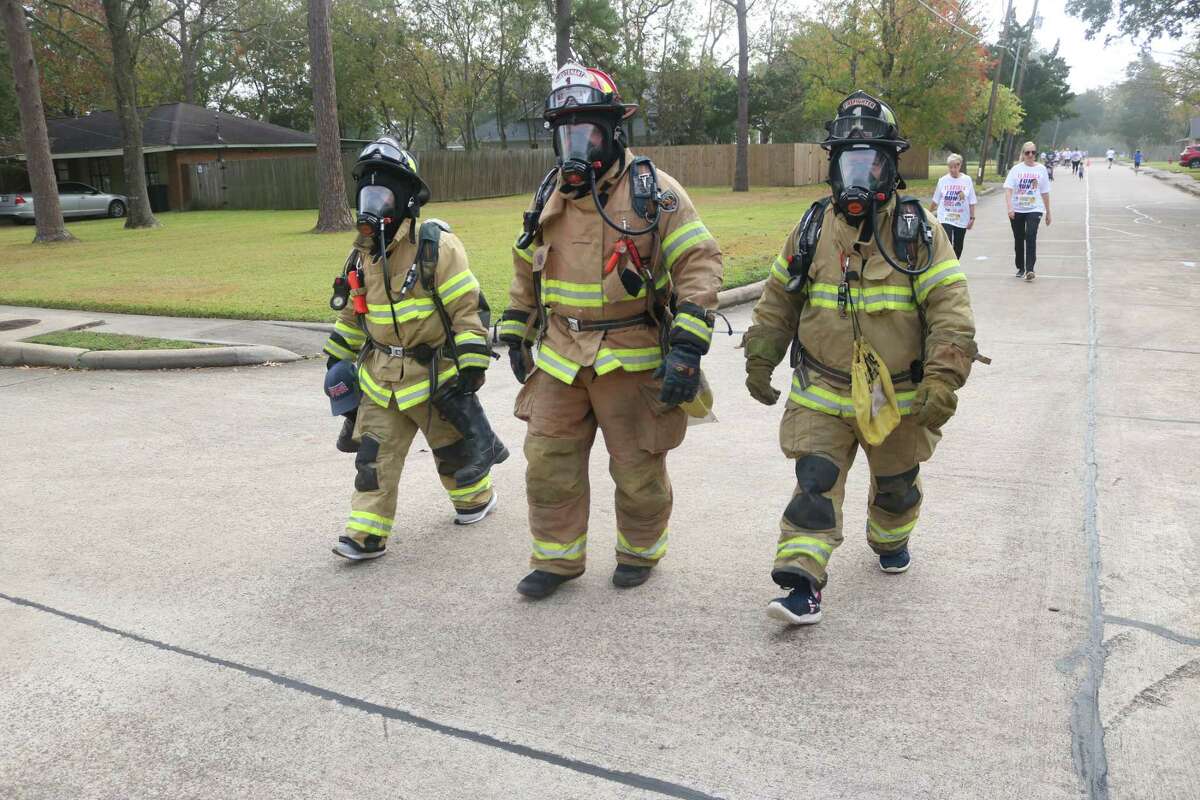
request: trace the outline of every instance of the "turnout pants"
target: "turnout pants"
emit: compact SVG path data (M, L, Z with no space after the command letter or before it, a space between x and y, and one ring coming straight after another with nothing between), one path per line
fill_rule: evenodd
M570 386L542 371L533 372L516 400L516 416L529 423L523 449L527 460L526 482L532 540L531 567L560 575L577 575L585 570L590 495L588 458L598 428L602 431L609 454L609 471L616 484L615 505L617 532L616 559L619 563L654 566L666 553L673 494L666 466L666 453L683 442L688 419L682 408L665 406L657 399L662 384L648 372L629 372L619 369L599 376L591 367L581 369Z
M350 518L345 532L361 545L370 534L387 538L392 531L397 503L397 491L406 456L418 430L423 434L432 452L439 477L456 510L467 511L486 505L492 498L491 475L486 475L472 486L458 487L452 474L464 463L461 434L434 410L426 402L398 411L394 399L387 409L365 399L359 409L354 436L362 442L355 459L356 473Z
M827 565L834 550L842 543L843 505L846 478L860 446L865 453L872 474L868 501L866 535L869 546L879 555L904 549L916 525L923 499L918 465L930 458L941 436L905 418L881 445L868 445L862 437L853 418L830 415L804 407L789 407L785 412L779 433L783 452L796 462L797 486L781 518L779 539L772 576L782 585L789 586L788 574L806 576L819 588L827 583Z

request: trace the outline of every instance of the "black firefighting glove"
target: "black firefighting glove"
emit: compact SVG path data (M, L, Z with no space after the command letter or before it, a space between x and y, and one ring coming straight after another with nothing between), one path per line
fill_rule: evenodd
M529 348L523 344L518 345L514 344L510 344L508 353L511 367L514 375L519 383L524 384L529 374L529 364L532 359L532 354Z
M655 378L661 378L663 382L660 399L664 403L674 406L694 399L700 387L700 366L701 354L693 347L681 343L673 346L654 375Z
M336 447L340 452L351 453L358 452L361 443L353 438L353 434L357 417L357 409L344 414L344 421L336 442Z
M459 375L458 380L460 389L465 393L470 394L475 392L482 387L485 377L485 369L480 367L463 367L459 369Z

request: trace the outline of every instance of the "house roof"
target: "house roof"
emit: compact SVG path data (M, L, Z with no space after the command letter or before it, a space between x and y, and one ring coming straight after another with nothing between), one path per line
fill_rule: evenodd
M185 103L171 103L140 110L143 116L143 145L147 152L180 149L194 149L244 146L263 147L315 147L315 139L312 134ZM47 119L52 156L115 154L121 152L120 122L115 111L96 111L84 117Z

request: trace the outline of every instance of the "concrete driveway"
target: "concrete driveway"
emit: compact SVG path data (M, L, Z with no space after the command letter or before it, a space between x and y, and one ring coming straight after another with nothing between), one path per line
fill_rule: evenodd
M927 500L906 576L885 576L853 532L834 558L823 623L790 631L765 617L778 519L794 477L775 440L781 406L765 409L744 393L737 340L721 336L706 364L718 393L719 424L694 427L670 461L677 496L670 553L648 585L626 592L608 585L615 534L604 451L595 451L590 571L549 600L530 604L513 591L527 563L521 424L509 415L517 386L500 361L485 392L493 420L515 455L495 472L502 507L482 525L457 529L422 444L410 456L391 554L378 562L352 566L328 553L347 513L353 458L336 453L317 360L276 367L146 373L0 370L0 709L0 796L18 798L1038 798L1194 799L1200 780L1200 534L1199 290L1197 200L1128 170L1094 170L1083 183L1061 173L1053 188L1054 226L1042 230L1037 282L1016 282L1002 196L985 197L963 253L988 367L978 366L935 458L924 470ZM863 529L867 475L861 458L847 489L846 531ZM744 331L750 309L741 306L730 317Z

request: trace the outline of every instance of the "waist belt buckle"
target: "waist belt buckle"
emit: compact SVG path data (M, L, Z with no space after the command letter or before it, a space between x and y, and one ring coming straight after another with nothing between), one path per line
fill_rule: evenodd
M404 347L390 346L390 345L386 347L390 356L400 358L404 357L406 352Z
M564 317L568 328L573 332L582 332L581 320L571 317Z

